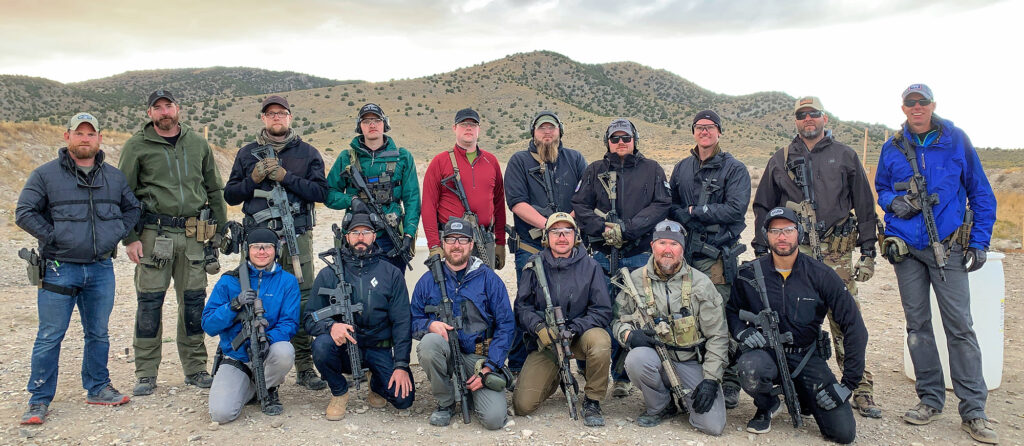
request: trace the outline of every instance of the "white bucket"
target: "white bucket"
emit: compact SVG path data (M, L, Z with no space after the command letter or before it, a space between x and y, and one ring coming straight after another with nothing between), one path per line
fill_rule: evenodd
M1004 310L1005 288L1003 265L1004 254L996 252L989 252L986 263L980 270L970 273L971 316L974 323L973 327L981 350L983 376L989 391L997 388L1001 385L1004 347ZM952 388L948 357L947 342L934 292L931 292L931 309L933 330L947 390ZM907 336L904 332L904 363L905 375L912 380L916 379L910 353L906 341Z

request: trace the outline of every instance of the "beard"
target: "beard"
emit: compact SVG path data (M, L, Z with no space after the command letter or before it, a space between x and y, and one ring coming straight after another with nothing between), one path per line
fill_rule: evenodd
M287 136L290 131L289 127L285 125L278 126L271 126L266 129L268 134L273 137L279 138Z
M660 273L665 276L668 277L672 275L678 271L681 265L681 261L677 258L660 257L654 262L657 266Z
M161 117L153 121L155 126L157 126L160 130L165 131L169 131L173 129L178 125L179 121L179 117L177 111L174 115Z
M81 160L90 159L95 157L99 150L99 143L83 145L69 146L68 151L73 158Z
M813 130L806 130L806 127L800 128L798 126L798 132L801 137L808 139L815 139L822 134L823 129L816 126Z
M353 251L360 256L365 255L369 252L370 246L366 243L361 241L356 243L353 247Z
M451 266L456 267L460 267L466 264L469 260L470 256L467 250L463 250L462 252L452 252L446 253L446 260Z
M769 247L773 253L781 257L786 257L792 255L798 248L798 244L791 244L788 250L783 250L779 248L777 244L773 244Z
M546 143L538 141L534 141L540 159L548 163L553 163L557 160L558 154L558 150L560 143L560 138L554 138L550 143Z

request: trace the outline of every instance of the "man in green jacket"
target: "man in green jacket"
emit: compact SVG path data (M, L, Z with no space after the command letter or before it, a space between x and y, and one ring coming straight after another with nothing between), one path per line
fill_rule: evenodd
M412 254L421 210L420 193L415 165L411 154L404 148L398 148L393 139L384 134L391 129L387 116L377 104L369 103L360 108L356 122L356 137L352 139L349 149L339 154L327 177L329 190L325 205L333 209L349 209L353 198L358 197L369 204L371 198L354 184L352 169L357 169L366 182L369 193L385 214L379 217L401 237L400 245L396 245L382 229L377 235L376 245L385 258L404 273L408 264L402 256L406 253Z
M201 322L206 296L207 272L217 269L212 263L207 269L206 253L219 244L220 234L227 219L222 182L210 146L201 136L179 121L180 106L169 91L160 89L149 95L146 112L151 121L125 143L120 158L119 169L125 174L129 186L145 207L139 226L123 240L129 259L136 264L135 281L138 303L134 341L136 374L138 381L133 393L137 396L152 394L156 386L156 377L161 357L162 335L162 308L166 291L173 277L178 305L177 346L186 384L209 388L213 381L206 369L207 354Z

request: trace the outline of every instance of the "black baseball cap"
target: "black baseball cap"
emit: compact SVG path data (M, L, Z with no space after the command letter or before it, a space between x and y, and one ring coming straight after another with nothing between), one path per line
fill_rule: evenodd
M173 103L177 103L170 91L162 89L158 89L153 92L149 95L148 102L148 107L152 107L159 99L166 99Z
M367 103L359 109L357 119L361 119L364 115L368 113L373 114L381 118L385 117L383 110L377 104L371 103Z
M799 225L799 218L794 210L784 207L776 207L769 211L763 224L763 229L766 230L769 228L771 222L776 219L781 218L788 220Z
M471 119L478 123L480 122L480 115L474 110L470 108L465 108L458 111L455 116L455 123L457 124L466 120L467 119Z
M473 238L473 227L469 222L461 218L453 217L444 225L443 236L444 237L455 235L460 235Z
M290 112L290 106L286 98L278 95L273 95L268 97L262 102L261 107L261 112L263 112L271 105L275 104L280 106L284 108Z

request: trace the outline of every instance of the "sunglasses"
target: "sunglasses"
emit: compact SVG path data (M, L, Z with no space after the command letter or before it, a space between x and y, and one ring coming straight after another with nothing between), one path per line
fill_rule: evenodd
M823 112L819 111L799 111L795 113L795 115L797 120L802 120L809 116L816 119L823 117Z
M613 144L618 144L620 141L624 143L628 143L632 141L634 137L630 136L610 136L608 139L609 142Z
M904 99L903 104L907 107L913 107L916 105L926 106L930 105L932 101L928 99Z

